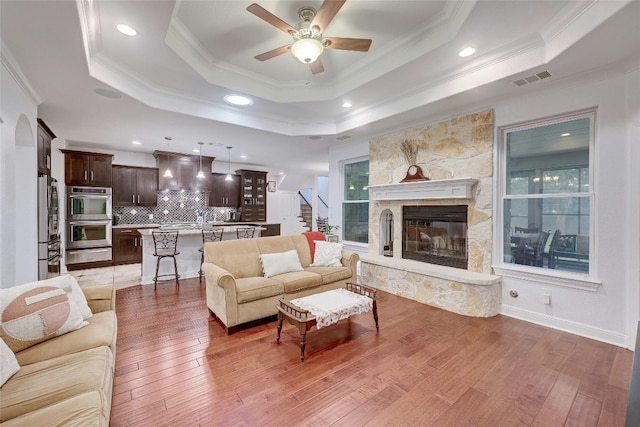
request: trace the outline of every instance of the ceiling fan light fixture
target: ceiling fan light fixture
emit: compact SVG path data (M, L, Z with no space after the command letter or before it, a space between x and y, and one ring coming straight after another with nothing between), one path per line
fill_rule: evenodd
M322 43L318 40L314 38L301 38L293 43L291 47L291 53L301 62L306 64L310 64L316 61L318 57L322 54L324 47Z

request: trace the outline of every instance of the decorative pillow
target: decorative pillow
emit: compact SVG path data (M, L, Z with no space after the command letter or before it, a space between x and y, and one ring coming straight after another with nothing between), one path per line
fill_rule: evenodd
M315 241L322 240L326 240L324 234L320 232L303 232L302 234L307 238L310 249L311 260L313 261L314 260L315 248Z
M0 336L13 352L17 352L52 338L88 325L84 320L80 311L70 297L71 291L67 293L65 289L45 284L48 281L39 281L0 290Z
M19 371L20 367L18 362L14 354L4 341L0 339L0 382L0 387L2 387L9 378Z
M310 266L341 266L342 251L343 247L342 243L337 243L322 241L315 241L316 244L314 261Z
M298 271L305 271L302 267L296 249L285 252L269 254L262 254L259 256L263 267L264 277L270 277L284 273Z
M54 278L32 282L27 285L54 286L62 289L66 292L69 299L76 307L80 312L84 320L89 319L93 314L88 304L84 293L80 287L75 277L69 274L65 274Z

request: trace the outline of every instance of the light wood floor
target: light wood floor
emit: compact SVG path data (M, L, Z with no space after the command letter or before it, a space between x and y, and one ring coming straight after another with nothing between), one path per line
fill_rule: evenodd
M464 317L384 293L379 301L380 333L376 333L371 312L320 330L313 329L308 335L305 363L299 362L299 336L296 329L285 323L280 346L275 343L276 325L274 321L227 336L206 308L204 286L195 279L183 280L178 290L173 282L161 283L155 293L152 286L136 286L116 291L119 329L111 426L399 426L624 426L633 352L621 348L503 316L486 319Z

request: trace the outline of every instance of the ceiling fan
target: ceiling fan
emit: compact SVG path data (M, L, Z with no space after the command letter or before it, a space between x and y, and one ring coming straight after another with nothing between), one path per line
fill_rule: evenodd
M323 32L347 0L325 0L317 11L314 7L306 6L299 8L298 14L301 21L294 27L288 24L259 5L254 3L247 7L248 11L284 32L290 35L293 39L293 43L268 51L256 56L255 59L262 61L270 59L290 51L300 61L309 65L312 73L316 74L325 71L320 56L324 49L335 49L368 52L372 39L365 39L330 37L323 37Z

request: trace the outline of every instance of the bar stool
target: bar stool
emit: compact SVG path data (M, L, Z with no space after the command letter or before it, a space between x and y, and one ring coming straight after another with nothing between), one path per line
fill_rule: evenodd
M202 230L202 236L203 246L199 250L201 253L201 257L200 270L198 271L200 283L202 278L203 273L202 269L202 265L204 261L204 247L205 243L211 242L222 241L222 238L224 230L223 228L214 228L210 230Z
M254 236L255 231L255 227L237 227L236 230L237 235L237 239L242 239L253 238Z
M152 231L152 235L154 243L154 247L155 251L153 255L157 257L156 272L153 279L154 283L154 290L156 290L158 278L168 276L175 276L177 286L179 287L179 277L176 258L176 255L181 253L177 250L178 231ZM161 258L169 258L169 257L173 258L175 273L171 274L158 275L160 262Z

